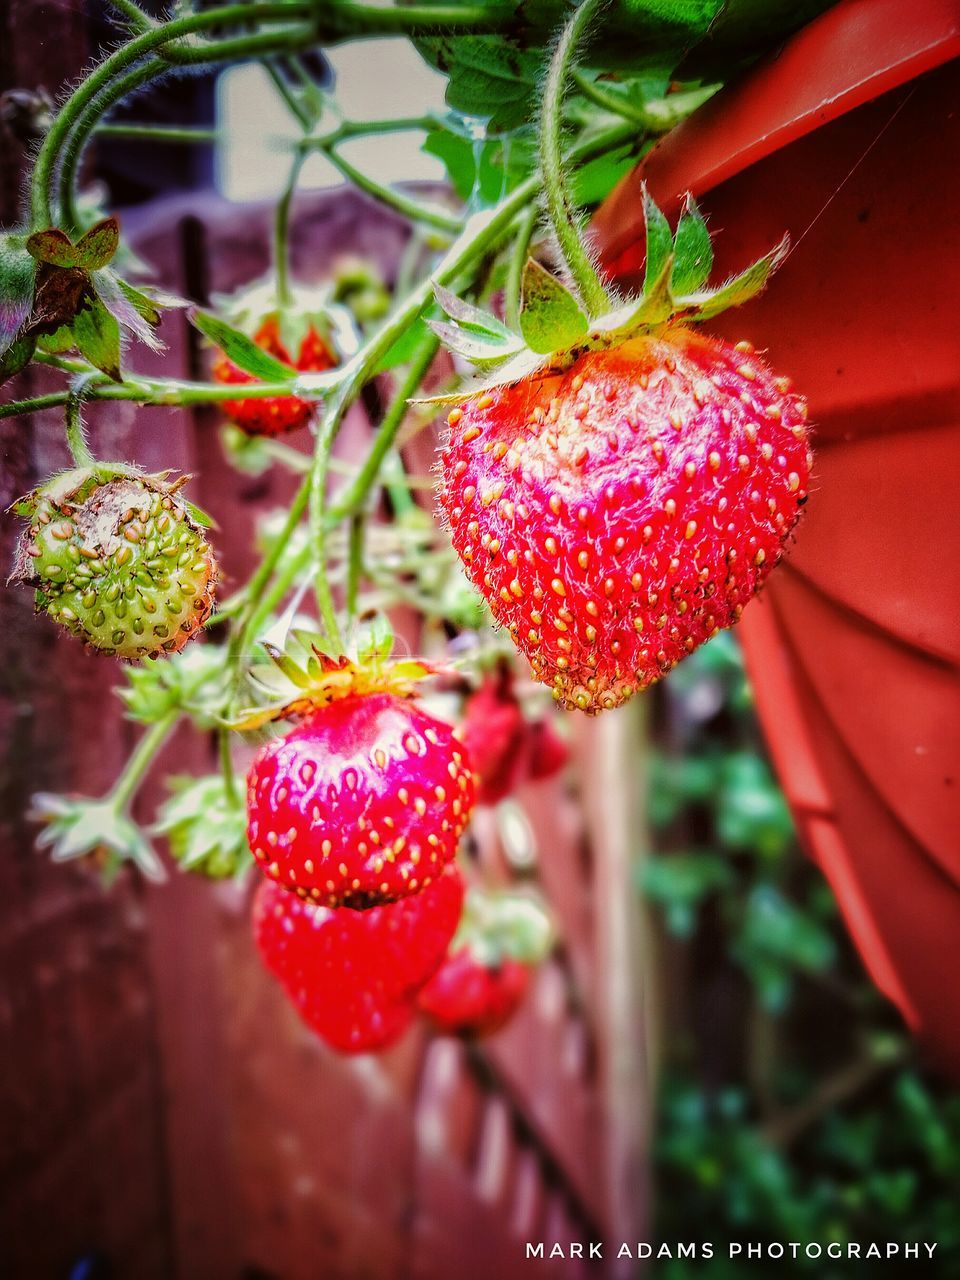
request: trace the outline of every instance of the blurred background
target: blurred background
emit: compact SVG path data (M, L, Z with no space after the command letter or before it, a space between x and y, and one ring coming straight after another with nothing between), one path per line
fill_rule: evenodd
M313 1280L514 1276L536 1265L566 1276L639 1274L638 1263L524 1262L523 1242L616 1242L714 1241L713 1263L662 1257L651 1269L666 1277L739 1276L746 1265L724 1260L726 1241L934 1241L938 1249L923 1275L959 1275L960 1095L868 977L826 878L801 851L786 800L772 772L736 636L720 636L638 704L595 723L561 723L573 757L561 778L524 784L503 803L478 809L467 854L493 883L539 883L558 920L562 943L510 1027L480 1047L416 1030L383 1056L347 1061L325 1050L298 1022L252 953L245 890L178 876L160 890L126 878L106 895L91 867L53 867L34 849L28 799L36 789L104 791L133 736L113 693L114 668L33 617L27 592L0 595L0 723L3 727L0 887L0 1275L13 1277ZM270 209L285 180L285 118L258 67L166 83L113 117L210 127L218 144L145 148L128 138L101 137L87 178L106 184L135 246L168 287L202 301L267 269ZM216 516L234 580L243 576L257 519L283 507L294 482L276 470L245 474L224 467L216 414L97 406L89 418L101 451L196 472L200 500ZM0 89L26 91L6 104L0 142L0 213L12 221L38 112L116 33L100 4L12 0L0 15ZM405 251L406 226L351 191L319 159L308 168L294 215L294 271L319 280L346 251L368 256L390 282ZM342 49L314 72L337 80L354 118L441 109L444 82L411 52L399 75L393 50L363 45ZM0 421L3 508L63 462L58 418ZM443 168L404 135L365 142L353 158L390 180L439 182ZM178 318L166 321L164 367L197 376L206 358ZM183 772L211 767L215 745L184 738L167 749L160 766ZM344 451L357 457L371 426L358 410L344 431ZM426 472L434 444L422 435L410 448L408 466ZM828 1279L851 1268L822 1258L799 1269ZM955 987L956 950L941 955L945 992ZM4 558L10 563L14 524L4 517Z

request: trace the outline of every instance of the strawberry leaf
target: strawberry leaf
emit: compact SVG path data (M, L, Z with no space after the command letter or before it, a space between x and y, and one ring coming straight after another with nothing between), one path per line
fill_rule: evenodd
M120 324L98 297L89 298L73 319L71 327L77 347L83 357L117 383L123 380L120 367L121 351Z
M56 228L50 228L30 235L26 242L26 249L35 260L55 266L67 268L78 266L77 253L76 249L64 232Z
M689 293L702 288L708 280L713 263L713 255L709 231L692 195L687 193L674 240L674 264L670 282L673 292L679 294Z
M522 284L523 303L520 314L520 327L524 339L530 349L539 354L549 354L572 345L587 332L589 325L588 319L573 294L558 280L531 257L525 267Z
M487 335L515 342L515 335L495 316L462 299L439 284L434 284L434 293L436 300L448 317L461 328L483 335Z
M35 260L24 247L24 243L20 237L7 236L0 238L0 355L7 351L14 342L16 336L30 315L33 301L36 266Z
M227 357L242 370L264 381L293 381L297 376L297 370L272 356L254 343L252 339L214 315L200 310L191 310L190 318L195 327L224 352Z
M121 280L112 270L106 269L92 270L91 279L94 289L101 302L116 320L127 330L155 351L163 350L163 345L154 333L152 325L143 316L124 288Z
M646 229L646 262L643 289L645 295L662 276L664 264L673 251L673 238L668 221L655 202L644 183L643 190L643 205Z
M785 235L777 246L737 276L732 278L715 290L687 295L676 300L678 307L691 308L692 313L686 318L697 321L709 319L730 307L742 305L753 297L764 288L770 276L784 260L789 250L789 236Z
M36 344L36 338L32 335L26 335L13 341L0 356L0 385L20 371L27 365L32 357Z
M74 265L90 271L100 270L108 265L115 255L119 246L119 224L116 218L111 217L98 222L85 233L74 248Z

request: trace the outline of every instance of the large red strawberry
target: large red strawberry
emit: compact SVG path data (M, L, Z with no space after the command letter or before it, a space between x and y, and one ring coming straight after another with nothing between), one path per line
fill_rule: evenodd
M419 994L418 1005L440 1031L470 1036L489 1035L504 1026L518 1008L526 992L533 969L546 957L553 943L553 931L547 915L537 903L525 895L486 892L470 888L459 930L444 962Z
M469 947L464 947L450 954L419 995L418 1002L420 1008L442 1032L479 1036L489 1035L502 1028L516 1012L528 988L531 972L530 966L508 958L489 965L480 962Z
M450 725L433 717L412 701L390 692L352 693L306 711L303 722L263 748L250 769L248 780L248 833L251 850L268 875L287 888L326 906L366 907L403 898L426 888L453 857L474 803L474 782L466 752Z
M292 395L278 397L229 400L222 403L223 412L247 435L277 436L308 425L316 409L313 402ZM253 334L254 341L268 353L300 372L322 372L333 367L336 361L324 337L311 326L303 338L294 357L281 340L278 319L270 317ZM223 384L248 384L258 380L241 369L222 353L218 353L211 368L213 379Z
M463 883L457 869L447 866L428 889L400 902L363 911L333 910L306 902L270 881L263 881L254 900L253 923L255 941L265 966L282 984L304 1021L326 1041L344 1052L363 1052L384 1047L399 1037L411 1019L417 992L436 970L458 925L463 901Z
M751 296L782 257L782 248L712 294L701 287L710 267L709 236L690 201L672 246L660 212L648 201L648 281L643 297L605 317L589 321L563 287L535 265L528 274L533 313L525 329L539 345L525 353L491 329L490 349L499 344L506 360L499 379L451 410L443 466L442 500L465 571L561 705L593 712L615 706L653 682L715 632L734 623L777 561L807 496L810 464L804 402L744 343L734 347L689 326ZM479 320L452 300L462 326L439 326L453 346L466 324L473 344ZM565 338L555 351L544 337L545 315Z

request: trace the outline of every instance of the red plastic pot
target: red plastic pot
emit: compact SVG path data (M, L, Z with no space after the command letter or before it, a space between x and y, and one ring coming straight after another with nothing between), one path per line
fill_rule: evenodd
M651 152L601 209L595 225L611 273L635 281L642 258L641 176L670 214L686 190L694 192L718 234L718 277L740 268L790 230L794 250L764 296L711 326L730 338L750 338L808 397L818 445L814 492L793 549L761 598L748 607L740 630L765 732L806 848L832 883L848 926L873 978L948 1072L960 1076L960 597L960 266L956 232L960 185L960 5L951 0L846 0L803 30L779 53L717 97Z

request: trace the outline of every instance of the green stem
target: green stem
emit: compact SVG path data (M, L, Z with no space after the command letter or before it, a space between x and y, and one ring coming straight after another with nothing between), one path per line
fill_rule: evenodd
M328 514L331 521L336 522L357 512L365 501L374 483L385 458L392 448L398 431L407 412L407 402L420 386L438 350L439 342L429 331L415 351L404 377L378 428L365 460L351 483L339 492Z
M603 109L635 123L642 128L649 128L648 118L643 108L638 108L624 98L605 91L586 73L574 69L571 73L571 78L585 97Z
M180 17L145 30L120 47L83 80L58 113L38 153L31 180L30 211L32 225L39 230L55 221L51 197L53 181L69 136L81 112L114 80L154 51L209 29L247 23L253 16L259 24L270 23L287 24L300 20L312 21L310 28L289 28L279 33L256 33L189 49L175 47L165 51L168 59L191 64L210 60L250 58L285 49L307 48L314 43L330 43L377 35L405 35L439 32L485 33L508 27L515 16L513 4L491 5L407 6L382 9L360 4L262 0L253 9L246 3L229 4Z
M530 243L537 220L537 211L534 205L523 219L520 225L508 266L508 272L505 288L505 320L508 326L519 333L519 320L522 301L522 285L523 275L529 254Z
M276 206L274 234L274 265L276 284L277 301L281 307L287 307L292 301L289 274L289 226L292 203L306 156L304 152L298 150L295 154L286 186Z
M263 66L272 82L277 93L302 130L307 130L310 125L310 116L291 90L276 67L271 62L264 62Z
M141 33L151 29L156 25L155 21L135 4L132 0L108 0L110 5L127 19L126 26L133 32Z
M431 208L395 189L383 185L360 171L338 153L334 147L326 146L321 149L324 155L347 180L374 199L412 221L429 226L452 235L458 235L462 228L461 220L438 209Z
M309 477L300 486L290 506L283 528L248 583L243 607L232 627L227 659L228 666L235 667L252 641L258 623L259 605L264 592L293 532L307 508L310 495Z
M74 389L67 397L65 419L66 441L75 465L79 468L93 466L95 459L85 440L81 414L82 395Z
M575 209L564 172L561 149L563 94L576 51L602 0L583 0L562 32L550 64L541 105L540 140L542 174L547 210L564 261L590 315L599 315L609 308L609 298L582 239L580 221Z
M154 724L143 734L108 797L118 813L126 809L154 758L160 750L180 716L179 710L171 710L160 720Z
M182 144L187 145L216 143L221 136L216 128L188 127L171 127L131 123L101 124L96 126L95 133L97 137L117 138L167 144Z
M316 596L319 614L327 637L333 646L342 651L343 643L329 581L327 557L327 539L329 524L327 516L327 488L329 459L338 430L348 405L342 394L329 405L321 420L317 434L313 462L308 479L310 536L314 562Z
M429 116L414 116L358 121L343 121L329 133L305 137L299 145L307 150L319 149L323 150L333 147L346 140L398 132L407 132L417 130L428 131L437 128L437 122Z
M67 405L71 398L71 393L67 391L59 391L0 405L0 418L24 416L56 407Z
M350 519L348 538L348 557L345 600L348 620L352 623L357 614L357 604L360 580L363 572L366 519L362 513L357 513Z
M231 751L231 741L230 730L221 727L218 731L218 743L220 764L226 792L228 797L238 807L242 798L237 782Z

